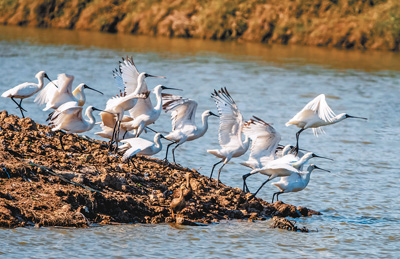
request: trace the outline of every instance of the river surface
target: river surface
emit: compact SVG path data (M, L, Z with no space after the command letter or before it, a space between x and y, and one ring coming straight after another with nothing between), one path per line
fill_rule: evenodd
M132 56L140 71L166 76L165 80L148 78L147 83L150 89L159 84L183 89L182 95L198 101L197 120L200 124L200 113L207 109L217 112L210 95L213 89L227 87L246 120L255 115L273 124L282 136L282 144L295 144L295 134L298 130L295 126L287 127L283 124L320 93L327 94L327 101L334 112L366 117L369 121L349 119L325 128L326 134L316 138L309 129L300 136L300 147L335 160L313 159L313 163L332 172L314 171L305 191L279 195L284 202L321 211L324 215L297 219L298 225L308 227L312 233L294 233L270 228L271 220L254 222L229 221L202 227L174 227L166 224L154 225L133 224L129 225L93 227L84 229L64 228L32 228L0 229L0 257L15 258L97 257L102 256L115 258L134 257L146 258L160 256L165 258L202 257L280 258L363 257L399 257L400 245L400 217L399 182L400 166L397 162L400 143L400 54L372 51L365 52L294 46L270 46L259 44L145 37L128 35L12 27L0 27L0 92L23 82L35 82L34 74L44 69L52 79L60 73L67 73L75 76L74 86L82 82L103 92L104 96L88 91L87 104L104 109L107 99L118 93L111 71L116 68L122 56ZM203 175L209 175L212 165L219 160L205 150L218 148L218 118L210 117L210 128L203 138L184 144L176 150L177 162L185 166L198 169ZM242 187L242 175L250 171L238 163L248 159L248 153L242 157L233 159L221 172L221 182L234 187ZM44 125L47 114L34 101L34 97L23 100L26 115ZM152 128L165 132L171 131L170 115L164 113ZM10 99L0 98L0 109L21 116ZM278 189L268 183L257 195L268 201ZM255 190L266 178L260 174L248 178L249 189ZM88 137L99 138L93 134L101 129L97 126L87 133ZM164 158L163 151L157 157ZM150 132L146 137L152 139Z

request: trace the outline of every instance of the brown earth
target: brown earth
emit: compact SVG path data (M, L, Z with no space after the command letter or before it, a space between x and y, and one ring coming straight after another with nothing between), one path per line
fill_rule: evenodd
M217 0L213 1L193 0L118 0L111 1L85 0L5 0L0 2L0 23L14 25L100 31L164 36L173 37L189 37L222 40L240 40L267 43L293 44L319 46L326 46L350 49L376 49L398 51L400 42L400 2L396 0Z
M272 216L289 217L309 216L320 213L306 208L285 204L279 201L271 204L258 198L247 201L248 195L238 188L232 188L222 184L216 187L216 180L210 182L208 178L193 170L170 164L154 158L140 157L133 160L135 167L121 162L121 156L109 153L106 143L81 137L73 134L55 133L47 126L37 124L29 118L21 119L4 111L0 113L0 227L14 227L34 225L39 226L66 226L83 227L95 223L104 224L127 223L153 223L174 222L193 225L231 219L252 220L263 220ZM175 193L186 183L185 177L189 173L192 197L187 199L185 208L173 218L169 207ZM59 138L60 134L64 135L63 139L65 151L61 149Z

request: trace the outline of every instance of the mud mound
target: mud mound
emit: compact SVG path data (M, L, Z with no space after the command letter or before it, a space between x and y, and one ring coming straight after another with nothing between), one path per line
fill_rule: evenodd
M37 124L29 118L20 119L3 111L0 116L0 227L13 227L30 225L49 226L69 226L82 227L94 223L105 224L138 222L145 223L179 222L185 224L209 223L227 219L262 220L271 216L290 217L308 216L319 213L315 211L278 202L271 204L257 198L247 202L248 195L237 188L232 188L222 184L217 189L215 179L211 182L195 170L167 164L160 160L146 157L139 157L133 160L135 166L122 163L121 156L109 153L106 143L60 132L52 132L49 127ZM172 218L170 204L180 187L187 185L186 174L188 174L192 192L186 198L184 208ZM61 148L59 138L62 134L65 151ZM175 199L182 196L177 193Z

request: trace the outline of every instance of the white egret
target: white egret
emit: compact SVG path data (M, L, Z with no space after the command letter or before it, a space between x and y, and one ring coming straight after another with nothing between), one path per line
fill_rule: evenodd
M323 169L313 164L312 164L310 165L309 165L306 171L302 171L297 173L295 173L287 177L281 177L280 181L272 183L270 184L275 186L280 189L280 192L276 192L273 194L272 201L273 204L274 200L275 194L278 202L278 196L283 193L293 192L297 192L302 190L305 189L308 184L310 180L311 172L315 169L319 169L325 171L330 172L329 170Z
M206 150L207 152L212 154L219 158L223 159L213 165L210 176L210 181L215 167L215 166L223 162L223 164L218 171L217 186L219 181L222 168L234 157L239 157L245 153L248 150L250 141L248 135L243 142L242 135L243 117L238 108L235 102L225 87L217 92L215 89L211 96L215 100L220 119L219 130L219 141L221 149Z
M180 89L166 87L162 85L158 85L153 89L153 93L156 95L157 103L155 107L150 106L151 110L147 105L143 105L141 110L142 114L134 117L132 121L126 122L121 122L121 127L124 127L128 131L135 130L135 136L137 137L140 135L147 125L154 123L159 117L161 113L162 107L162 99L161 92L168 89L173 90L182 90ZM150 98L144 99L146 100ZM135 107L132 109L135 109L136 105ZM135 104L138 105L139 103Z
M314 135L318 136L319 133L324 133L324 131L321 127L337 123L347 118L357 118L367 120L367 118L353 116L343 113L336 115L327 104L324 94L321 94L311 101L299 112L291 119L285 124L286 126L295 125L300 129L296 134L296 145L295 150L298 151L299 147L298 142L300 133L306 129L312 128Z
M163 102L163 109L167 112L171 112L172 130L165 138L174 142L167 146L165 160L167 162L168 150L171 145L176 144L176 145L172 150L174 164L175 162L175 157L174 152L176 148L182 144L187 141L191 141L201 137L205 134L208 128L208 116L219 116L207 110L202 113L202 123L201 127L196 126L195 119L196 110L198 105L196 101L186 98L179 96L168 94L162 94Z
M74 76L63 73L58 75L57 80L52 81L52 83L57 84L59 88L55 88L53 84L49 83L44 88L37 96L34 101L38 103L39 105L46 104L46 107L42 110L45 111L52 109L56 109L63 104L67 102L73 101L77 102L77 106L83 106L86 101L86 96L83 89L89 89L97 92L103 95L103 93L95 89L90 87L83 83L79 84L72 92L72 85L74 78Z
M88 121L83 118L82 114L83 106L77 106L75 101L71 101L73 102L68 102L60 106L54 113L51 118L49 125L53 127L51 131L64 130L68 133L80 133L85 132L90 130L94 127L95 123L95 118L93 115L93 111L97 110L98 111L103 111L92 106L87 107L85 114L89 119ZM64 149L62 142L62 137L60 134L60 142L63 149Z
M125 152L122 158L123 161L129 160L136 155L143 155L150 156L156 154L162 150L161 138L165 138L164 137L161 133L157 133L154 137L154 142L152 142L142 138L134 138L124 139L120 141L125 144L119 147L120 152L121 151L125 151Z
M4 97L10 97L15 104L17 105L20 110L22 116L24 119L24 116L23 111L27 111L26 110L22 108L21 103L22 105L22 100L29 97L33 95L42 89L44 84L43 78L47 78L50 82L51 80L48 76L45 71L40 71L34 76L38 79L38 83L32 83L26 82L18 85L4 92L1 96ZM18 104L15 100L14 98L18 98L20 99L20 103Z

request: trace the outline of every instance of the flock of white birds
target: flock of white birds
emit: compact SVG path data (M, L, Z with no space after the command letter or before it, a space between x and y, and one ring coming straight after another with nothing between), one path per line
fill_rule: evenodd
M9 97L19 108L23 118L22 100L40 92L34 100L40 105L45 105L44 111L53 110L48 119L53 131L62 130L68 133L80 133L91 130L95 126L96 121L92 111L99 110L101 118L100 126L102 131L94 133L101 137L110 139L110 151L125 151L122 160L128 162L136 155L152 156L162 150L161 138L171 141L167 147L165 159L167 163L169 146L175 145L172 150L173 160L175 164L175 149L187 141L191 141L202 137L208 129L208 120L209 116L219 116L219 140L220 148L206 151L222 160L213 165L210 177L211 182L214 169L218 164L223 163L218 171L217 186L220 180L220 174L223 168L232 158L242 156L250 149L249 159L241 164L252 169L248 174L243 175L243 190L250 193L245 180L250 176L259 172L269 177L249 198L253 198L266 183L279 176L281 181L271 183L280 190L274 193L271 201L278 200L280 193L297 192L302 190L309 184L311 172L315 169L328 171L311 164L304 170L305 165L313 157L327 158L319 156L311 152L303 153L299 150L299 135L303 131L311 127L315 135L325 132L321 127L333 124L348 118L367 119L362 117L351 116L345 113L337 115L330 109L323 93L311 101L286 124L286 126L294 125L301 129L296 134L296 147L278 145L282 137L272 126L256 116L245 122L236 104L226 88L215 90L211 95L215 102L218 110L218 115L208 110L204 111L201 116L202 121L201 125L196 125L195 115L198 104L194 100L162 92L166 90L181 90L158 85L153 90L157 104L153 105L149 97L150 93L144 79L153 77L166 78L138 71L131 57L119 61L119 67L113 71L113 75L120 90L118 95L108 100L105 108L101 110L91 106L87 107L85 113L88 120L84 119L82 112L86 99L84 89L88 89L103 93L82 83L72 90L73 76L65 74L59 74L56 80L52 81L43 70L36 74L39 83L24 83L16 86L3 93L1 97ZM162 110L171 114L172 130L169 134L156 133L153 142L140 137L142 133L151 130L148 126L156 122L160 115ZM43 89L45 77L50 81ZM62 137L60 139L63 150ZM20 99L19 103L14 99ZM129 115L124 114L127 110ZM118 142L124 143L119 146Z

